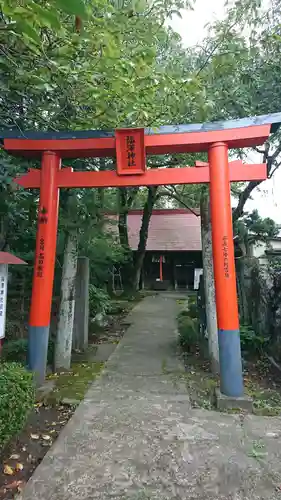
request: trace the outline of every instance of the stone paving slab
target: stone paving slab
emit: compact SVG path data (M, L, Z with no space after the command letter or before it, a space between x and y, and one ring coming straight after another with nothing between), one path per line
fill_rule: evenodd
M151 297L146 298L131 314L132 324L108 361L102 376L96 380L72 418L33 475L23 493L23 500L39 499L44 500L186 500L277 500L281 498L281 419L222 414L216 412L191 409L185 386L178 384L176 374L184 370L176 355L175 346L177 303L173 296L159 294L152 303ZM171 366L174 372L168 373L166 366Z

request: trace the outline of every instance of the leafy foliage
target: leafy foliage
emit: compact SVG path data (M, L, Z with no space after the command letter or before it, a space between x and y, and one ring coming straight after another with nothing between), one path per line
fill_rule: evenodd
M269 341L269 337L257 334L254 330L250 325L240 325L240 331L241 349L246 353L251 355L255 354L257 355L261 355L262 351L266 349Z
M12 340L6 343L4 343L2 350L2 356L5 361L9 362L14 361L12 362L25 363L26 361L28 345L27 339L18 339L16 340Z
M227 14L224 20L213 23L210 27L208 35L202 45L196 49L197 57L193 58L198 77L205 82L204 87L209 100L209 118L216 120L234 118L279 112L281 108L280 77L280 23L281 15L279 2L262 2L251 0L244 2L239 0L229 4ZM255 149L263 155L263 162L267 164L268 177L272 176L276 168L280 167L281 157L280 131L273 133L265 147ZM252 181L239 187L235 186L235 191L238 196L238 203L233 215L235 221L243 214L245 204L254 189L259 185L261 181ZM237 151L238 155L245 158L248 152Z
M199 338L198 321L194 318L192 318L184 313L184 314L180 313L178 317L179 344L184 352L190 353L195 351L198 344Z
M22 429L29 412L32 408L35 400L35 392L32 374L26 371L22 366L15 363L2 363L0 367L0 445L1 447L13 436Z
M89 290L89 303L90 317L94 318L98 313L104 314L109 310L110 306L110 298L106 291L93 285L90 285Z
M198 318L198 309L197 304L193 302L194 303L190 302L192 303L189 303L188 308L188 312L190 317L194 319Z
M245 260L243 267L243 275L248 278L244 280L244 297L240 297L246 304L247 315L241 320L241 344L242 348L247 355L262 357L264 353L273 356L279 363L281 358L280 325L281 327L281 282L280 257L269 257L268 261L268 265L260 263L257 259L252 258L248 259L242 258L241 261Z
M239 245L244 255L249 255L250 249L250 245L255 243L257 244L260 242L268 242L269 239L277 236L279 232L279 228L275 222L269 217L265 218L260 217L257 210L255 210L251 213L245 213L244 216L234 223L234 231L238 238L237 242Z
M200 85L189 80L190 70L189 59L181 47L178 35L164 27L164 21L178 9L190 6L188 2L177 0L146 2L82 0L53 0L49 2L29 0L5 0L2 4L1 31L0 86L1 90L0 111L1 126L7 129L15 129L19 132L28 129L43 130L109 128L120 126L153 125L193 117L197 119L204 115L205 106ZM91 260L91 282L99 287L110 281L110 270L131 256L116 244L112 235L104 231L103 214L107 209L116 210L118 201L117 190L73 190L71 197L67 190L62 190L58 242L58 276L61 268L66 234L75 224L79 233L79 252L89 256ZM0 206L1 249L8 247L24 259L32 261L36 226L36 200L30 191L15 190L11 180L14 175L38 163L9 158L2 151L0 172L3 194ZM79 170L103 170L115 168L111 160L82 159L69 162L72 167ZM71 14L82 17L82 27L78 34L74 28L74 19Z
M26 364L28 349L28 340L25 338L19 338L21 339L11 340L5 342L2 348L2 359L6 362L14 362L19 363L24 365ZM48 352L48 364L52 366L53 362L54 354L54 339L50 337L49 341Z
M44 2L37 2L33 0L26 0L22 2L18 2L13 0L4 0L1 4L1 29L6 31L17 40L23 41L28 47L34 50L36 47L41 45L41 41L40 32L46 28L55 30L58 32L62 32L61 20L60 16L61 12L86 18L89 11L84 0L52 0L48 3Z

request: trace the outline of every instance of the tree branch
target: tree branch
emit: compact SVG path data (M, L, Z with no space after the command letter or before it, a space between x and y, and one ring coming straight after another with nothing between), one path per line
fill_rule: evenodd
M197 213L189 206L184 202L182 201L180 197L179 197L174 193L164 191L159 193L158 192L157 199L158 199L165 196L166 197L173 199L177 201L197 217L200 215Z
M214 46L211 51L207 54L207 56L205 60L199 68L196 73L196 77L198 77L201 72L205 68L216 51L224 42L224 37L218 41ZM224 36L225 36L231 32L232 28L234 28L237 23L237 21L236 21L231 25L229 27L224 34Z
M134 201L139 190L139 187L135 187L130 190L129 191L130 194L128 195L127 200L127 206L129 209L131 208Z
M243 214L244 211L244 207L252 192L257 186L261 184L262 180L258 181L250 181L242 192L240 193L237 206L233 211L232 218L233 216L233 222L237 221ZM281 150L281 142L273 155L269 158L269 152L270 144L268 141L265 145L265 148L263 152L263 163L267 163L267 173L268 177L269 177L273 162L274 162L278 155Z
M278 162L274 169L270 172L269 178L270 180L273 176L276 170L280 167L281 163L281 162Z
M237 207L233 211L233 222L237 221L243 214L244 207L252 192L262 181L250 181L246 187L240 194L238 199L238 203ZM262 151L263 157L263 163L267 163L267 172L268 178L271 178L273 174L279 166L281 162L277 163L276 168L273 168L276 161L278 157L281 152L281 141L273 154L269 156L270 142L266 142L264 151Z
M262 150L257 147L252 148L258 153L260 154L264 154L265 152L265 150Z
M262 181L250 181L246 187L240 194L238 200L238 204L236 208L233 211L232 218L233 216L233 222L237 221L243 214L245 204L249 198L252 192Z
M281 141L275 151L272 155L268 157L268 166L269 166L271 170L271 168L276 160L278 156L281 152ZM270 171L268 171L268 176L270 173Z

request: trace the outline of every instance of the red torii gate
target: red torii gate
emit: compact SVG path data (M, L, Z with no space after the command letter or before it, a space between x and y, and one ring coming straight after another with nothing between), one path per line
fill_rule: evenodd
M266 165L244 165L239 161L228 163L228 149L262 145L268 138L274 118L269 122L268 117L259 125L252 125L251 119L218 124L169 126L161 127L157 130L131 129L121 129L114 132L98 131L63 133L26 133L24 137L12 137L4 138L4 148L9 154L41 158L41 170L31 169L28 173L14 180L20 185L26 188L40 188L40 195L32 295L29 325L29 366L36 374L39 382L44 381L47 355L57 235L59 195L59 187L106 187L141 186L198 183L210 183L213 253L220 356L221 384L221 392L228 396L237 397L243 395L243 386L234 254L231 205L230 200L230 181L262 180L267 178ZM146 169L145 155L154 155L196 152L208 151L209 163L197 162L195 168ZM92 157L113 157L117 156L117 172L109 171L98 172L90 171L76 172L68 167L61 169L61 160L65 158Z

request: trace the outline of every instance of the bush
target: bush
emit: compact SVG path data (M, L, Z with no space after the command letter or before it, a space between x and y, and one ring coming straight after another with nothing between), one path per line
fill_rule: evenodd
M179 342L181 347L183 351L187 352L191 352L195 350L198 344L199 340L198 323L196 319L180 314L178 318Z
M189 310L187 309L183 309L179 314L178 318L186 317L190 317Z
M15 362L25 364L27 359L28 347L28 339L19 339L17 340L11 340L4 343L2 350L2 360L9 362ZM50 338L48 348L48 364L52 365L54 356L54 339Z
M33 407L35 400L35 389L33 381L33 375L29 372L27 372L23 366L15 363L2 363L0 366L0 446L2 447L15 435L22 429L26 421L29 412Z
M98 313L105 314L109 310L110 306L110 298L108 294L104 289L98 288L94 285L90 285L89 288L89 309L90 317L95 317Z
M189 306L191 304L196 304L197 302L197 295L195 294L191 294L193 295L189 295L188 298L188 302Z
M11 340L7 342L4 343L2 351L2 358L6 361L12 361L21 363L25 363L27 355L28 343L27 339L19 339L17 340Z
M128 311L128 302L122 301L111 301L110 307L108 311L109 314L112 315L118 315L122 314L127 311Z
M191 303L188 301L187 305L185 305L184 309L181 310L179 316L180 317L187 317L195 319L198 319L198 312L199 314L198 308L196 303Z
M250 354L260 354L265 348L269 341L269 337L264 336L256 334L252 327L248 325L241 325L240 330L240 334L241 348L243 352Z
M188 306L188 311L189 317L196 319L198 318L198 308L196 303L189 303Z

